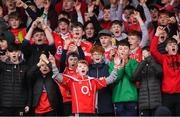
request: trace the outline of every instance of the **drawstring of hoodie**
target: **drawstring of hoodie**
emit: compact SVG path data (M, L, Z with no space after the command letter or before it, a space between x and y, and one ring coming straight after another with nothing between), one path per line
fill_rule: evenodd
M92 90L92 86L90 81L91 79L88 80L88 81L90 88L91 92ZM90 96L90 91L88 95Z

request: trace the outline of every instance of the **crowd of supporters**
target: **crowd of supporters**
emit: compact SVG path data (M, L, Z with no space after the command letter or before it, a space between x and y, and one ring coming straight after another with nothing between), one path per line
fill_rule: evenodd
M120 116L180 116L180 33L180 0L1 0L0 3L0 115L7 116L29 116Z

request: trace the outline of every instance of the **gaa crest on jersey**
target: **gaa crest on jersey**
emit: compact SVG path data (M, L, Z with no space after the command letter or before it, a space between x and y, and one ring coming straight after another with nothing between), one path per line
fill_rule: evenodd
M60 46L58 46L57 50L57 54L62 54L62 47Z

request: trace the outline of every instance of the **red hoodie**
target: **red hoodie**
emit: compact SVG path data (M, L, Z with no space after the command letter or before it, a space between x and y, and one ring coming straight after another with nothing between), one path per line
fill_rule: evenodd
M150 49L152 54L159 63L162 64L163 70L163 74L162 87L162 91L165 93L173 94L174 93L180 93L180 55L178 54L175 55L161 54L160 53L157 49L158 43L158 37L156 36L155 35L150 46Z

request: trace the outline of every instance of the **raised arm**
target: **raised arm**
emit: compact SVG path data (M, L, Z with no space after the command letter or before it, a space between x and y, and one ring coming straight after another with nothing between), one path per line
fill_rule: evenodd
M75 6L74 6L77 13L77 18L78 22L82 23L83 25L84 23L81 11L81 2L76 1L75 4Z
M121 22L122 18L123 6L123 0L120 0L117 5L118 6L112 5L111 6L111 10L110 8L111 16L111 21L116 20L120 20Z
M142 48L148 44L149 36L148 30L141 17L139 12L135 11L134 10L134 15L133 16L138 20L142 33L142 39L140 43L140 47Z
M32 24L30 28L27 33L26 32L25 39L26 41L30 41L30 40L32 36L32 34L34 30L37 26L37 20L35 20Z
M19 7L23 7L31 18L32 18L33 21L36 20L37 16L37 14L25 3L21 0L16 0L16 6Z
M38 19L40 20L42 26L42 30L43 29L45 34L48 41L49 46L50 45L53 45L54 44L54 40L51 30L50 32L50 27L45 23L43 18Z
M163 33L164 29L164 28L160 26L158 27L157 28L154 38L153 37L152 41L150 45L150 49L151 53L156 60L160 63L162 64L163 60L163 55L161 54L160 53L157 48L158 46L158 39L160 34Z
M146 27L148 27L149 23L153 22L152 21L152 19L149 9L146 4L146 0L140 0L140 4L143 8L146 20L145 23Z
M53 74L52 78L59 81L59 82L63 82L63 79L62 74L60 74L55 62L55 57L51 54L49 52L49 61L52 65L52 70Z

